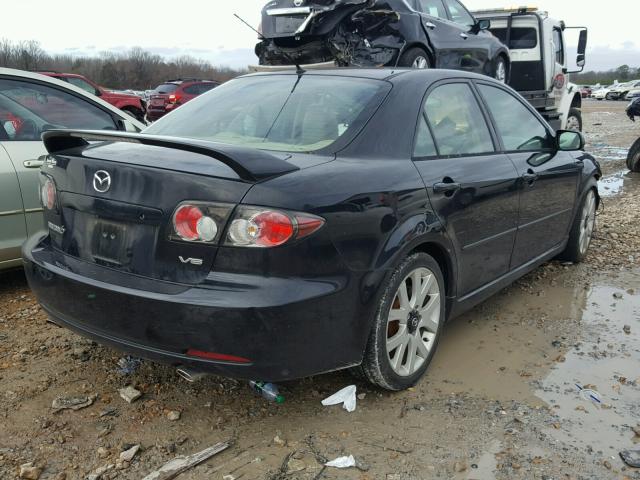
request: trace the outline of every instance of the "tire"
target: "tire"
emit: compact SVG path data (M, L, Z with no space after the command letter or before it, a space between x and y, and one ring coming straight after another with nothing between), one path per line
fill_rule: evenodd
M628 156L626 162L627 167L630 171L635 172L640 172L640 137L634 143L628 152Z
M612 98L612 94L608 93L605 95L605 99L608 100L612 100L613 96Z
M596 224L597 194L595 187L591 187L583 197L578 211L574 219L570 232L568 243L560 258L565 261L569 261L575 263L580 263L586 256Z
M398 66L402 67L406 67L420 69L428 69L432 67L431 62L429 57L425 50L418 47L414 47L409 49L402 54L398 62Z
M400 391L415 385L425 373L438 345L445 318L445 305L446 293L443 276L438 264L431 256L425 253L417 253L408 257L396 268L388 281L378 306L362 363L359 370L370 383L391 391ZM417 294L413 287L419 283ZM418 304L422 308L413 308Z
M572 130L582 132L583 126L583 122L581 112L581 110L577 108L571 108L568 113L566 125L566 130Z
M496 59L493 71L493 77L501 83L506 84L508 81L508 67L506 59L501 55Z

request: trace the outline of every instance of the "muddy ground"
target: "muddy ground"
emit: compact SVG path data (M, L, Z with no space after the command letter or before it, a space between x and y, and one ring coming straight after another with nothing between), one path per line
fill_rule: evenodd
M31 461L35 469L23 471L45 479L84 479L106 470L101 479L140 479L177 455L194 453L220 441L233 439L233 447L178 477L182 479L431 479L640 479L640 471L626 467L617 454L622 448L640 447L632 429L640 422L640 175L624 172L625 153L640 130L623 116L624 103L587 101L584 121L590 149L600 158L606 176L601 188L605 207L599 211L599 228L586 263L575 266L551 261L485 303L449 324L429 373L413 390L393 394L375 390L341 372L280 385L287 401L282 405L271 404L254 395L243 382L212 377L192 385L179 378L171 368L146 362L127 374L117 364L122 355L47 323L19 271L0 276L0 480L18 478L21 465ZM320 400L352 382L357 385L357 410L351 414L338 407L322 407ZM95 396L94 404L78 410L53 411L52 402L59 396ZM321 467L325 460L353 454L359 466L343 470ZM144 395L130 405L119 396L118 389L132 384ZM120 452L135 444L142 447L130 463L119 461ZM596 392L581 395L576 385Z

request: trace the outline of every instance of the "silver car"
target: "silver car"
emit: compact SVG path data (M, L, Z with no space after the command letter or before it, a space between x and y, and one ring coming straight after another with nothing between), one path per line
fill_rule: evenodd
M46 76L18 70L0 68L0 270L21 265L20 248L26 237L43 228L42 208L39 195L39 169L46 157L46 151L40 137L43 131L62 128L140 132L145 126L122 111L83 90L68 83Z

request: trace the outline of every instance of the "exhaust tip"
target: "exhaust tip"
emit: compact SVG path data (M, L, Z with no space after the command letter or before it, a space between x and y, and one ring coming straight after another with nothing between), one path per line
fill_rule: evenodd
M176 369L177 374L182 378L190 383L194 383L200 380L206 376L206 374L201 372L194 371L189 369L180 367Z

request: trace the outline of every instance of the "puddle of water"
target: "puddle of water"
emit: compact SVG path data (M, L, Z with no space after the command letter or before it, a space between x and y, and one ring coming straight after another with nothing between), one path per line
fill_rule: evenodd
M469 472L467 476L467 480L495 480L495 471L497 467L497 463L496 454L501 451L502 445L499 440L493 440L489 445L486 451L480 457L477 463L477 468Z
M539 291L534 294L524 293L515 285L471 311L448 324L429 372L428 379L431 386L435 385L447 392L476 393L494 399L505 401L515 400L526 401L533 405L545 405L533 393L530 385L531 379L546 376L553 358L559 351L551 345L559 333L552 327L559 322L574 322L579 320L587 292L582 286L569 287L548 285L546 281L532 280L532 285Z
M640 295L628 293L610 284L594 286L589 293L580 328L580 342L566 353L564 362L558 363L544 380L536 394L547 403L559 417L560 428L549 429L548 433L555 438L583 449L592 449L622 466L617 453L622 449L633 446L633 434L630 427L640 423ZM596 391L601 403L581 393L576 385ZM640 274L631 274L627 285L640 285ZM614 298L614 294L623 293L623 299ZM625 325L630 327L630 335L624 332Z
M613 174L602 177L599 182L598 189L599 192L602 197L611 197L619 194L632 182L631 176L633 175L627 170L622 170Z

